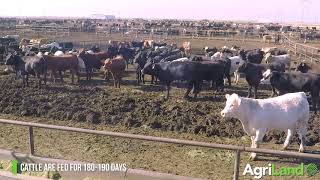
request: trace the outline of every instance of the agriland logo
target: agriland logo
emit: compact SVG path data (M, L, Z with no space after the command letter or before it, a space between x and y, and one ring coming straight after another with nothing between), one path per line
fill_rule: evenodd
M293 166L286 166L278 167L274 164L268 164L268 166L266 167L257 167L251 168L253 167L249 164L246 165L243 172L243 175L247 175L248 174L252 176L254 176L255 179L259 179L266 175L271 176L304 176L306 171L308 176L312 176L316 174L318 171L317 165L313 163L306 165L303 163L299 164L301 165Z

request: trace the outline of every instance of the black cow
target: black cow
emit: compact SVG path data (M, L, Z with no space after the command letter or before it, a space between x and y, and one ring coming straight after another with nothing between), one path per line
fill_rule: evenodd
M251 51L249 51L246 56L247 61L251 63L259 64L261 63L264 56L264 52L259 49Z
M44 58L36 56L26 56L22 58L15 52L14 53L10 53L7 55L5 65L9 65L14 66L14 68L16 72L16 76L17 78L20 73L23 79L23 87L28 86L29 86L29 81L28 83L29 75L31 74L37 77L39 81L39 88L41 88L41 82L42 80L41 75L45 76L44 77L43 79L45 86L46 84L47 64L46 60Z
M206 47L204 49L205 56L211 57L209 56L211 56L217 52L218 52L218 49L215 47L212 48Z
M157 47L167 46L167 43L160 43L155 42L153 43L153 47L159 46Z
M314 64L309 64L305 62L302 62L297 66L296 71L299 71L303 73L311 72L312 73L320 74L320 66L318 64L312 63Z
M284 55L289 53L285 50L282 50L276 49L270 52L272 56L273 55L277 55L276 56L280 55Z
M137 79L137 83L140 83L142 81L143 85L145 83L144 78L144 76L141 71L144 67L147 62L147 53L149 53L145 50L144 50L140 52L135 56L134 61L135 64L136 62L136 69Z
M274 71L270 73L270 81L273 91L272 97L276 94L275 90L279 90L279 95L282 95L286 93L297 92L303 91L306 92L311 92L312 104L316 114L317 110L317 103L319 103L320 80L320 76L316 74L308 73L295 72L287 73Z
M262 65L257 64L248 62L246 62L239 66L239 67L237 70L238 72L246 74L245 75L245 77L247 82L249 86L248 90L248 94L247 97L250 97L251 95L252 87L254 87L254 98L257 98L257 90L261 80L263 78L262 73L263 70L265 70L265 67Z
M239 54L243 60L244 60L251 63L260 64L262 61L264 56L264 52L259 49L250 50L246 50L246 51L242 49L243 50L240 50Z
M271 69L269 70L273 71L285 72L285 64L281 62L273 62L268 64L267 65L267 69Z
M132 59L133 60L135 55L135 51L134 49L121 46L120 48L119 46L118 54L122 55L126 63L126 66L128 70L128 66L129 64L133 64L133 63Z
M161 62L169 62L177 59L185 57L184 56L184 54L182 53L178 53L176 54L175 54L168 56L161 60Z
M192 88L193 88L194 97L196 98L201 89L201 85L203 80L212 81L216 82L216 90L218 91L220 87L223 92L224 64L220 62L204 61L197 62L193 61L178 61L174 62L163 62L152 64L146 67L142 70L143 74L147 74L156 76L161 82L165 83L167 92L166 94L166 98L169 98L170 85L172 81L177 80L184 80L188 82L188 88L185 94L185 98L189 97L189 94Z
M78 56L84 61L86 72L86 80L91 80L93 71L95 69L100 69L102 65L101 59L100 59L94 54L90 54L85 51L85 50L81 50ZM109 51L108 51L105 56L105 58L113 58L113 53L109 54Z
M144 42L142 41L132 41L131 44L131 46L135 48L139 48L142 49Z

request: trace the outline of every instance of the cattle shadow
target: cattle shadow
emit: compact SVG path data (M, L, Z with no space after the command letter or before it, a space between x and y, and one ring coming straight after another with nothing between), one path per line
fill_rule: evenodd
M77 83L81 86L105 86L107 85L107 81L103 79L94 79L88 80L82 79L84 80L81 80Z
M131 80L125 79L127 80L122 80L121 83L121 85L129 85L134 86L139 85L137 82L137 80L129 79ZM112 83L113 86L113 80L110 79L110 80L106 82Z
M137 89L142 91L145 92L164 92L166 89L164 85L158 84L157 85L151 84L146 85L144 84L140 84L140 85Z
M220 96L216 95L216 96L214 95L210 96L206 95L202 95L200 94L197 98L191 97L185 98L188 100L186 101L193 102L224 102L224 98Z
M65 86L52 86L48 85L44 88L48 91L49 91L57 93L65 92L78 93L85 93L90 92L90 89L78 88L74 88L74 85L71 87L63 85Z

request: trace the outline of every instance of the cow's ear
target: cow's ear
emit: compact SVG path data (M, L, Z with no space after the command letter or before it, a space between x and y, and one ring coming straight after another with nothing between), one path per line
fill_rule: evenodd
M228 94L226 94L225 97L227 99L231 96Z

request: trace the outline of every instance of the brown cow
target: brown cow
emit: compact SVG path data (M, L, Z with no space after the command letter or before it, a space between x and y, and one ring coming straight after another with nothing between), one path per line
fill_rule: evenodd
M152 40L144 40L143 47L146 49L153 47L153 45L154 41Z
M43 58L46 60L48 67L49 72L50 70L54 77L54 82L56 82L56 72L59 71L61 80L63 83L63 77L61 72L69 69L72 76L72 83L74 83L74 74L76 74L79 82L79 71L78 60L77 56L73 55L55 56L43 55Z
M182 46L180 49L184 51L186 55L190 55L191 53L191 43L189 42L184 42L183 41Z
M104 65L105 75L105 79L108 80L109 80L109 76L108 78L109 73L109 71L112 75L114 82L114 87L116 87L120 88L120 84L122 76L125 70L126 64L124 59L122 56L118 56L113 59L109 59L105 60Z

